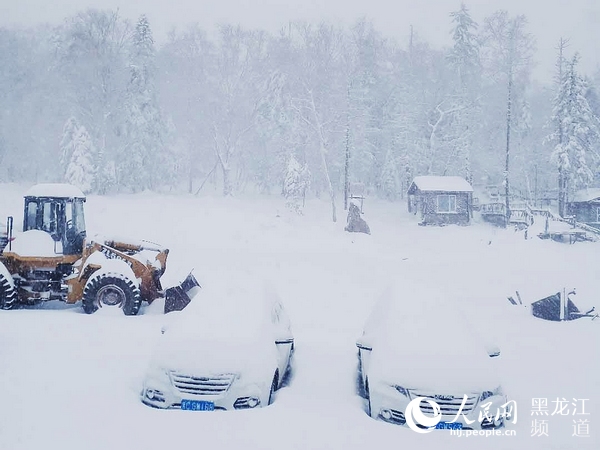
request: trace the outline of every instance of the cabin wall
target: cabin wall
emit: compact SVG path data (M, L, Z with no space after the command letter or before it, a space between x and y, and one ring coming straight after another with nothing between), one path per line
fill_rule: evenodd
M466 225L470 224L471 212L471 194L462 192L421 192L416 195L418 207L424 224L439 225L453 224ZM456 198L456 212L438 212L438 195L454 195Z
M599 218L600 202L589 202L585 203L570 203L570 213L575 216L576 221L588 224L596 224L600 223Z

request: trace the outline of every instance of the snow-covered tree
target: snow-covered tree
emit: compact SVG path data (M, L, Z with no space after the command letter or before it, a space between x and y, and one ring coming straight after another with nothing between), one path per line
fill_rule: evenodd
M209 82L213 75L213 43L196 23L181 31L174 31L170 34L168 42L158 51L156 63L161 75L156 78L156 90L161 94L158 98L161 110L167 112L172 122L171 129L176 136L168 141L176 142L177 156L170 155L177 168L173 175L178 176L181 185L186 185L189 193L199 192L200 187L193 185L198 179L202 180L200 186L203 187L207 181L216 182L215 172L218 168L213 146L212 128L207 116L206 108L214 92Z
M325 189L328 193L331 205L333 223L337 221L336 200L336 181L343 179L343 170L336 173L334 169L343 167L343 155L335 150L342 148L340 144L345 141L344 134L336 132L345 121L339 112L347 108L347 85L341 74L343 33L336 27L323 23L314 28L307 24L297 24L296 29L298 36L298 66L292 75L296 90L291 101L296 120L304 125L305 132L311 136L313 152L307 156L313 167L320 166L322 178L315 180L319 188Z
M120 164L121 158L119 151L123 146L123 115L129 71L127 63L128 51L131 35L131 27L128 21L121 18L118 11L89 9L68 18L62 26L58 28L53 42L55 46L55 60L53 65L62 76L62 81L66 84L70 109L77 112L77 118L90 134L99 152L103 156L99 163L108 167L116 161ZM100 173L105 171L103 166L98 166ZM102 186L97 185L101 192L105 190ZM97 182L102 183L104 178L98 178Z
M456 72L457 83L456 102L460 107L455 114L455 119L452 124L452 131L455 138L453 143L454 151L450 152L449 162L454 161L453 168L449 167L450 171L463 176L471 183L473 178L472 161L472 154L477 130L481 127L480 120L481 112L479 95L481 68L479 43L476 33L479 26L472 18L467 7L462 3L460 9L450 13L454 27L452 32L453 46L448 57L450 63Z
M288 162L286 174L283 187L283 194L286 200L286 206L291 210L299 214L302 214L303 205L306 192L310 185L310 173L306 165L302 166L293 155L290 155Z
M91 138L84 126L80 126L73 134L72 147L72 152L65 173L65 181L79 187L85 193L91 192L95 184L95 179L96 171L95 164L96 152Z
M60 163L63 174L64 175L70 162L75 149L80 127L75 117L71 116L65 123L63 128L62 137L60 144Z
M146 17L142 15L138 21L133 35L130 68L130 78L127 90L125 109L125 141L119 165L119 178L120 184L128 187L134 191L153 188L158 181L165 182L164 177L167 166L166 156L167 146L165 140L167 132L157 101L154 84L155 58L154 43L151 30Z
M380 188L385 197L390 200L395 200L399 194L400 186L397 162L391 147L387 152L380 179Z
M506 115L504 119L505 125L505 145L503 183L505 196L507 220L510 213L510 182L511 138L517 117L515 113L515 106L519 95L522 95L528 82L534 48L534 38L527 30L527 18L522 15L510 17L507 11L498 11L485 20L484 36L488 66L491 71L496 74L498 84L505 87L505 95Z
M448 57L449 61L457 70L461 88L472 88L475 86L470 85L474 77L478 73L480 64L479 49L479 44L477 40L476 32L478 27L477 23L472 19L468 8L462 3L460 9L450 13L454 26L452 34L453 42L453 46Z
M559 174L559 213L564 216L569 194L575 190L586 187L594 180L593 166L598 162L597 146L600 136L600 126L599 119L594 114L585 96L587 89L586 82L576 69L580 57L576 54L561 72L560 83L555 97L552 120L554 124L554 131L549 137L549 141L553 143L552 161L556 164Z

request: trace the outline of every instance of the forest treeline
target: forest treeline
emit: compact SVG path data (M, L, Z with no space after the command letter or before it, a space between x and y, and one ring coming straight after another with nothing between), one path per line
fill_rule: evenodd
M448 46L434 49L414 31L407 42L399 42L380 34L370 22L361 19L345 29L331 23L290 22L276 34L227 24L208 31L194 24L171 32L163 46L155 45L151 25L144 15L134 24L111 10L87 10L65 19L60 26L40 26L28 29L0 28L0 179L4 181L69 181L88 192L107 193L165 189L195 193L202 189L217 189L227 195L249 189L280 193L287 179L313 194L339 195L343 190L346 159L351 183L363 183L371 194L393 199L401 198L415 175L461 175L476 185L510 183L511 189L532 199L559 187L564 200L577 189L598 183L599 116L598 77L578 72L578 55L565 39L558 43L552 85L536 85L529 79L535 56L535 39L528 30L526 17L499 11L477 23L464 5L448 15Z

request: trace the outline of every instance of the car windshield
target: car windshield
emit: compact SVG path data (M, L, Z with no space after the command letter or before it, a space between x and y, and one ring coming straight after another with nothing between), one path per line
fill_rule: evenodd
M204 301L194 301L166 325L167 333L178 339L181 338L199 340L205 339L225 341L240 341L257 338L267 335L273 335L273 325L266 301L261 290L245 286L225 286L221 289L211 286L204 288L199 296Z
M366 326L365 333L378 342L385 342L385 347L396 352L400 350L402 354L459 355L466 354L478 354L485 356L486 348L490 345L480 334L479 325L467 317L460 304L459 300L447 294L421 288L413 290L411 295L399 294L397 292L406 293L405 289L399 291L392 287L382 297L376 305Z

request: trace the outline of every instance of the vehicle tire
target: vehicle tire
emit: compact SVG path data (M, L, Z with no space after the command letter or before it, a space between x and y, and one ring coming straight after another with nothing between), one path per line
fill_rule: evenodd
M357 360L357 369L356 388L359 396L362 398L366 399L367 397L365 386L363 379L362 364L362 360L360 350L358 351Z
M284 387L289 385L291 381L293 374L293 353L294 355L293 343L289 353L288 362L286 368L281 381L281 387Z
M371 400L370 397L369 388L368 379L366 379L365 382L365 389L364 387L365 398L367 401L367 413L371 418L372 416Z
M268 405L270 405L274 402L275 393L278 389L279 377L278 371L276 371L273 379L271 385L268 402Z
M122 274L108 272L92 276L85 285L82 301L83 311L88 314L93 313L103 306L118 307L122 309L125 315L136 315L140 309L141 303L141 295L138 286L130 279Z
M13 309L17 303L17 298L15 290L12 283L12 280L7 278L6 274L0 273L0 309L7 310Z

